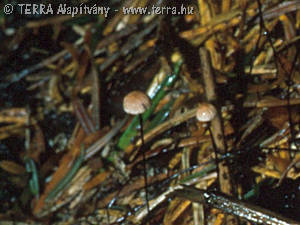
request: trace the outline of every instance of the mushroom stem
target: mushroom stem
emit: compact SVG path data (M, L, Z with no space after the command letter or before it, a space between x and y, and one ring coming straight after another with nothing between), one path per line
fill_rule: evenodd
M145 187L145 194L146 204L148 215L150 212L149 202L148 195L148 185L147 178L146 161L146 155L144 147L144 138L143 127L143 123L142 114L139 114L138 117L139 117L140 125L140 131L142 144L141 145L140 150L142 150L143 160L143 171Z
M140 91L132 91L124 97L123 104L124 111L129 114L134 115L138 115L138 116L140 123L140 127L141 137L142 143L139 150L143 151L142 152L143 158L144 175L145 189L145 193L146 203L148 215L149 215L150 211L148 197L148 189L147 178L146 161L146 157L144 147L144 143L143 124L143 120L142 115L146 110L150 108L151 104L151 100L150 99L147 95Z
M217 157L219 153L214 139L213 136L213 134L211 128L211 124L209 121L208 128L209 133L212 143L215 156L215 161L217 169L217 173L218 175L220 170L219 165L219 161L218 157ZM221 180L217 179L218 189L220 186L220 181Z

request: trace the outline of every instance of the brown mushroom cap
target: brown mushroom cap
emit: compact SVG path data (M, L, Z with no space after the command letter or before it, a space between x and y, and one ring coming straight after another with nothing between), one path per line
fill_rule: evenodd
M199 105L196 112L196 117L198 121L203 122L208 122L210 121L216 116L217 112L215 108L212 104L208 103L203 103Z
M151 101L149 97L147 95L140 91L132 91L124 97L123 104L123 108L125 112L132 115L136 115L144 113L151 105Z

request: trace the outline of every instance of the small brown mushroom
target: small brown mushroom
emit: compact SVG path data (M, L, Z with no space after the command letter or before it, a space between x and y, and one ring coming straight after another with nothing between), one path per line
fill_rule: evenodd
M128 94L125 97L123 101L123 108L126 113L133 115L138 115L144 113L151 105L151 101L149 97L147 95L140 91L133 91Z
M198 121L203 122L208 122L212 120L216 115L217 113L216 109L212 104L208 103L201 103L198 107L196 113L196 117Z
M140 91L132 91L124 97L123 103L123 107L124 111L128 114L134 115L138 115L140 123L140 128L142 144L140 148L141 148L142 153L143 157L144 177L145 185L145 192L146 204L148 213L149 215L150 211L148 196L148 191L146 163L146 154L144 148L144 143L143 126L143 122L142 113L144 113L151 105L151 101L149 97L147 95Z

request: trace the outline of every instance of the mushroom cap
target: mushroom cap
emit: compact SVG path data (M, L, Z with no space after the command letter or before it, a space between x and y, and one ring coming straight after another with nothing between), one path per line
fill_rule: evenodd
M149 97L147 95L140 91L132 91L124 97L123 104L123 108L125 112L132 115L136 115L144 113L151 105L151 101Z
M203 122L208 122L212 120L216 115L217 113L216 109L212 104L208 103L201 103L198 107L196 113L196 117L198 121Z

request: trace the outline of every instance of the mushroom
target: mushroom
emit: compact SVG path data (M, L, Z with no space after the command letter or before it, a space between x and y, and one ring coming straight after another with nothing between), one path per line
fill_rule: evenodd
M196 113L196 117L198 121L203 122L211 122L209 121L213 120L217 113L216 109L212 104L208 103L201 103L198 107Z
M140 91L133 91L128 94L125 97L123 101L123 108L126 113L132 115L139 115L145 112L151 106L151 102L150 98L147 95Z
M140 91L132 91L124 97L123 104L123 108L126 113L132 115L138 115L140 123L141 140L142 142L140 149L142 150L143 160L144 173L145 191L146 204L148 213L149 215L150 210L149 206L148 193L147 176L146 165L146 158L145 151L143 147L144 145L143 124L142 113L143 113L148 109L149 109L151 105L151 101L149 97L147 95Z
M207 103L201 103L198 107L196 111L196 117L199 122L211 122L216 116L217 115L217 111L213 104ZM218 160L217 155L218 157L217 150L216 143L215 143L212 132L210 128L210 123L209 124L208 129L212 142L215 155L216 166L217 164L218 166ZM218 171L218 177L219 175L219 169Z

